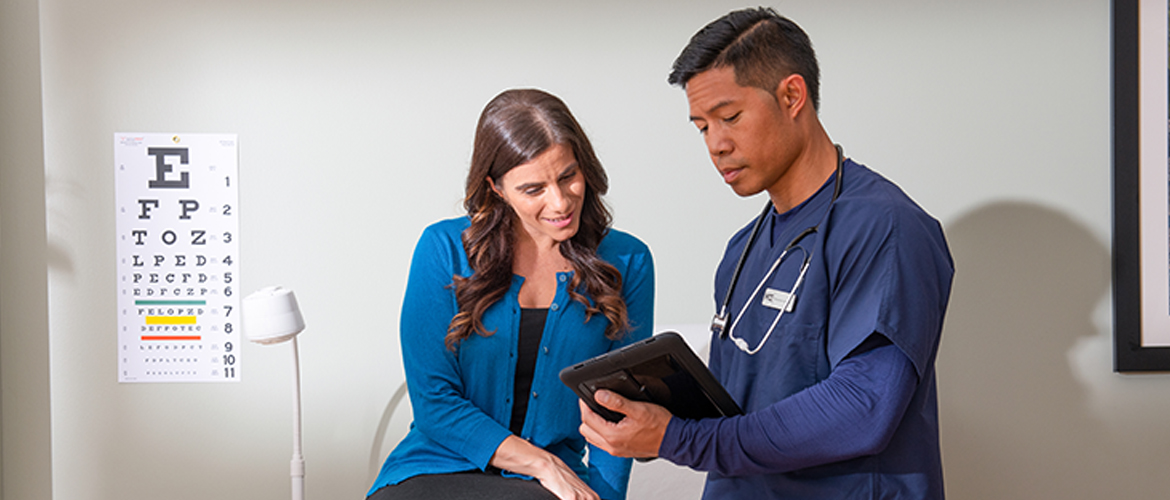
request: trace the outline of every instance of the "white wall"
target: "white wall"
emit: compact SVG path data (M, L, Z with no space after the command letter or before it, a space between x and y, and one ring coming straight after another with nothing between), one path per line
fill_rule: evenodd
M663 324L704 324L712 311L711 275L727 237L755 213L762 199L738 200L716 177L687 115L684 95L664 82L671 62L697 28L741 4L729 2L436 2L211 0L202 2L19 0L27 30L33 3L38 7L42 114L0 115L0 136L43 128L43 180L36 160L3 161L4 197L0 205L5 253L14 239L44 239L48 282L4 266L0 299L32 286L47 290L47 328L7 298L3 305L5 493L13 499L8 435L37 420L17 415L9 403L9 387L38 387L9 372L9 339L30 336L7 319L33 320L33 333L47 332L51 362L52 495L61 498L285 498L291 433L287 347L244 346L242 383L119 385L115 372L112 132L229 132L240 134L242 290L278 283L295 289L309 325L301 340L308 497L361 497L384 450L405 430L406 416L385 413L402 382L395 325L413 241L428 222L457 214L475 119L485 102L504 87L538 86L564 97L588 131L610 175L616 224L650 243L658 266L657 320ZM789 2L775 5L810 32L823 66L822 122L849 155L894 179L945 225L956 261L956 282L938 365L947 492L952 499L1157 498L1170 484L1158 467L1170 461L1167 376L1122 376L1111 373L1109 280L1110 182L1109 2L1104 0ZM676 483L654 482L659 464L638 468L636 497L698 497L694 475ZM45 207L7 216L42 193Z

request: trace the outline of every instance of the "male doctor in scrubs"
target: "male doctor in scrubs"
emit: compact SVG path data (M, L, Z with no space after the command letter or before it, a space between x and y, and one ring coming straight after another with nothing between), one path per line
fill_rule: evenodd
M721 178L742 198L766 191L769 199L755 231L751 220L731 238L715 276L715 305L727 318L722 328L713 327L709 367L745 411L741 416L698 420L679 419L660 406L628 400L605 390L596 395L599 403L627 416L611 424L582 405L582 433L588 441L620 457L658 457L708 473L704 499L941 499L944 495L939 445L934 365L954 268L941 226L894 183L840 153L817 118L819 71L809 38L796 24L766 8L731 12L699 31L675 61L669 82L685 89L691 122L699 129ZM738 279L732 279L742 254L743 262Z

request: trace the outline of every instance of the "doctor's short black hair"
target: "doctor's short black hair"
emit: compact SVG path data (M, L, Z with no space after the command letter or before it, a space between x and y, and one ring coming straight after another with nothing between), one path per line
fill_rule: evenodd
M759 88L771 93L783 79L795 72L804 78L814 109L819 109L819 68L811 42L807 34L793 21L778 14L771 8L761 7L734 11L710 23L695 33L673 64L668 83L685 88L688 81L696 75L710 69L732 67L739 85Z

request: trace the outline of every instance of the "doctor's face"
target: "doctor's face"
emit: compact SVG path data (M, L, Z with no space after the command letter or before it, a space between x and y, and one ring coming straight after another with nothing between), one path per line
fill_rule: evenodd
M707 70L692 77L686 84L686 92L690 109L690 120L699 130L707 146L710 157L724 181L740 196L750 196L765 190L779 190L797 156L798 129L794 126L794 117L781 106L784 97L753 87L740 86L735 80L734 68L726 67Z
M542 153L530 162L514 167L498 179L488 179L492 188L514 211L520 223L521 237L527 236L542 246L554 246L574 236L579 227L586 186L584 177L571 149L564 144L557 144Z

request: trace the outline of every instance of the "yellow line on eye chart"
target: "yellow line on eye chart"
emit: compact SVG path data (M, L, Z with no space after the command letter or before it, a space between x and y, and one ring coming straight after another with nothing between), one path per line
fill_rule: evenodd
M196 323L196 316L148 316L144 319L146 320L146 325L192 325Z

